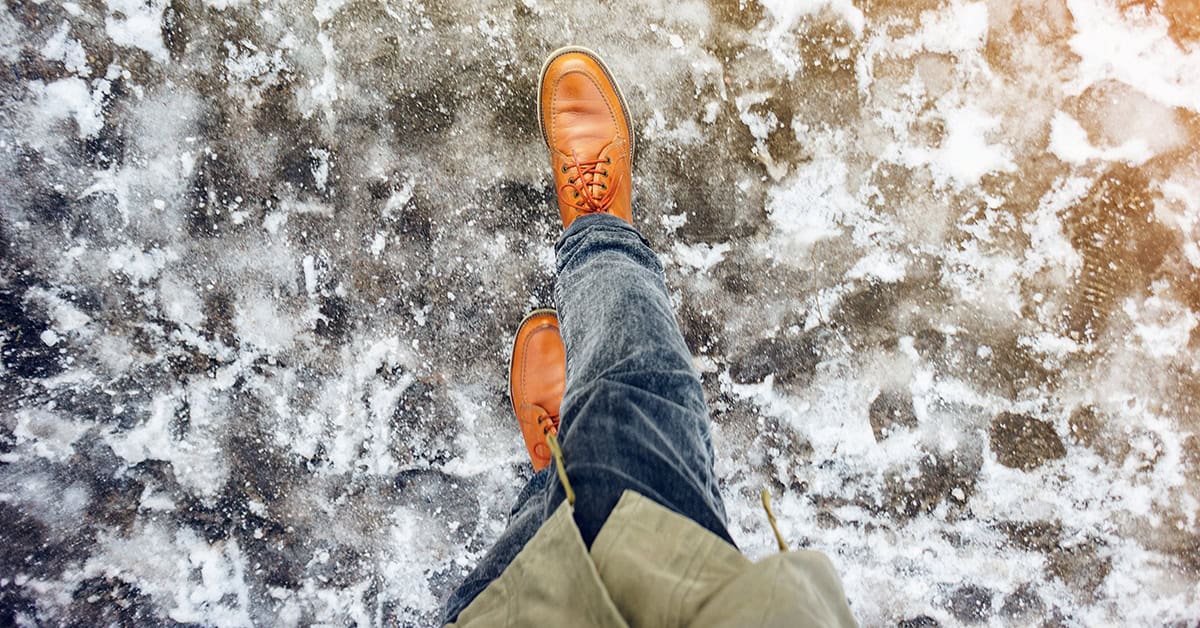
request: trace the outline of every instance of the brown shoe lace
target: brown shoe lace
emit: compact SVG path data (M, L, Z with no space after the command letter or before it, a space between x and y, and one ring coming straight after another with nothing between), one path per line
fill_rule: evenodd
M523 404L523 408L529 409L535 411L538 415L537 420L538 426L542 428L544 434L548 435L557 433L560 420L558 414L551 414L544 408L535 404Z
M574 151L572 151L572 164L562 166L562 172L567 173L574 170L576 175L570 178L567 183L560 187L560 196L567 200L566 193L569 189L573 194L572 200L566 201L581 213L588 213L607 212L615 196L612 189L604 182L598 182L597 178L602 177L607 181L608 173L607 169L601 169L600 165L607 165L611 163L611 158L593 160L589 161L580 161ZM601 192L598 197L593 194L593 187L599 187Z

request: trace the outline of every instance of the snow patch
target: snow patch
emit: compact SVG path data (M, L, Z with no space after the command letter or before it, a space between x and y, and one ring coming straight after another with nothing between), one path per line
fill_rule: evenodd
M168 616L176 622L237 627L254 625L249 610L250 592L245 580L244 561L236 538L209 543L188 527L169 529L165 522L152 520L139 526L127 537L115 532L102 532L98 540L99 550L88 558L82 569L84 577L106 577L127 580L168 609Z
M846 164L840 159L832 157L813 160L798 167L788 180L770 190L766 206L769 219L786 248L781 251L783 260L794 261L807 255L814 243L835 237L842 233L843 216L858 204L846 188L848 172Z
M114 272L120 272L139 284L145 284L155 277L169 263L178 259L178 255L172 250L164 250L155 248L145 252L133 246L124 246L110 252L108 259L108 268Z
M1134 138L1119 146L1104 148L1095 147L1090 143L1087 133L1077 121L1068 114L1058 111L1051 122L1051 135L1048 150L1056 156L1066 162L1078 165L1090 160L1119 161L1135 165L1139 165L1155 155L1142 138Z
M166 0L107 0L108 13L105 19L105 30L113 43L120 46L137 48L149 53L152 58L161 63L169 62L169 54L163 43L161 28L164 10L167 5Z
M698 243L689 245L678 241L673 248L674 259L679 263L702 273L707 272L722 261L726 253L731 249L731 245L727 243L721 243L713 245L705 243Z
M949 54L980 50L985 45L988 32L988 10L986 2L952 2L943 10L933 10L922 12L920 19L920 30L916 33L902 38L895 42L891 53L907 56L923 51L944 54Z
M290 347L296 340L297 333L306 327L304 320L294 317L281 309L277 301L264 295L247 294L237 302L235 309L234 324L242 343L265 353L277 353Z
M165 315L170 319L183 326L198 329L204 321L204 308L203 303L196 291L182 279L170 274L164 274L161 278L158 285L158 292L159 302Z
M936 181L942 186L951 185L958 189L978 185L983 176L995 172L1011 172L1016 170L1010 149L1002 144L989 144L986 137L997 133L1002 118L985 111L973 104L953 105L944 100L938 102L938 109L944 119L945 130L940 146L934 149L921 146L908 148L904 153L904 161L911 165L926 165L930 167Z
M87 59L88 55L79 40L69 38L70 24L64 22L52 37L45 44L40 51L43 56L48 59L62 62L68 71L84 78L89 77L92 72Z
M64 419L48 411L38 408L25 408L16 412L16 425L12 433L19 448L28 449L33 455L53 461L64 462L75 454L74 443L93 426Z
M1091 86L1105 80L1116 80L1137 89L1151 98L1170 107L1183 107L1200 114L1200 46L1184 51L1168 34L1169 24L1160 12L1141 9L1134 4L1120 10L1111 3L1086 0L1068 0L1068 6L1074 21L1075 33L1069 40L1070 48L1081 58L1076 70L1077 76L1068 87L1071 93L1079 94Z
M79 138L93 137L103 128L104 122L103 102L108 90L108 81L102 79L95 82L98 88L94 91L89 88L89 83L83 79L75 77L68 77L46 84L38 82L31 83L31 89L38 97L38 115L54 120L71 119L76 122Z
M764 31L760 45L783 71L789 80L793 80L808 68L820 66L822 62L805 55L800 49L799 43L806 36L800 24L810 19L823 21L827 20L843 24L855 40L862 37L866 21L865 16L851 0L764 0L760 3L766 10L766 16L758 28ZM844 45L835 50L835 55L845 58L850 56L850 45Z
M1139 304L1134 299L1127 299L1123 304L1122 309L1134 323L1133 330L1146 354L1152 358L1159 359L1174 357L1187 352L1192 333L1200 322L1200 316L1185 305L1155 293ZM1155 285L1155 292L1162 292L1167 288L1164 284Z

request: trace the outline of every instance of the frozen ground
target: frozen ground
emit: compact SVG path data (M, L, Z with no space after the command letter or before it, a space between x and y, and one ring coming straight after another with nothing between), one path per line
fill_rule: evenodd
M624 3L179 0L7 1L0 15L0 251L0 624L428 625L445 595L497 535L529 468L505 395L509 337L525 310L549 303L556 213L531 99L542 56L562 43L585 43L606 55L629 95L641 146L635 172L637 222L664 257L683 327L705 377L733 535L753 557L773 551L757 490L771 488L786 538L827 552L842 573L853 610L866 625L1193 625L1200 620L1200 15L1195 2L835 0Z

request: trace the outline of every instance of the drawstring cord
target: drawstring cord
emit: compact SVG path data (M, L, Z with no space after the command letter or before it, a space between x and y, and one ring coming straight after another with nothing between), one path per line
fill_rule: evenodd
M555 431L546 433L548 443L553 455L558 476L564 488L568 502L572 507L575 502L575 494L568 479L565 469L564 457L558 442L555 429Z
M780 552L788 552L788 547L779 530L776 519L770 505L770 495L767 489L763 488L761 492L761 500L764 509L775 536Z
M537 423L542 429L553 457L557 474L564 488L568 502L572 507L575 502L575 494L566 473L563 454L557 438L559 422L559 416L551 414L543 408L535 404L525 404L521 407L535 410L538 414Z

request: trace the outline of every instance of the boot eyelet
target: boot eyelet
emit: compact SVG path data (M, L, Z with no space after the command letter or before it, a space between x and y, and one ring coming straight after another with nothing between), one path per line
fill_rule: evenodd
M606 165L609 164L611 164L611 157L607 157L609 158L606 158Z
M567 168L564 164L561 168L561 172L565 174L567 172Z

